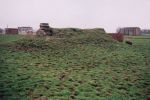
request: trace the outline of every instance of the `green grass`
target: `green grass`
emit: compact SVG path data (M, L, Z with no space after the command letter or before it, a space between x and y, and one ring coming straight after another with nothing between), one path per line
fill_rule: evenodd
M114 41L108 36L101 31L97 30L79 30L74 30L69 32L66 30L61 30L62 34L51 37L48 41L46 38L48 37L36 37L28 38L30 37L12 36L0 36L0 41L4 41L0 45L0 99L5 100L30 100L34 99L49 100L110 100L146 100L150 98L150 57L150 39L140 39L132 38L133 42L133 46L129 46L123 43L118 43ZM7 46L8 41L14 41L9 43ZM67 31L67 35L63 34Z
M125 36L125 38L129 38L138 39L150 39L150 35L145 36L141 35L142 36Z
M1 33L0 38L0 43L4 43L2 42L7 43L8 43L19 40L20 39L24 37L25 36L17 35L2 35Z

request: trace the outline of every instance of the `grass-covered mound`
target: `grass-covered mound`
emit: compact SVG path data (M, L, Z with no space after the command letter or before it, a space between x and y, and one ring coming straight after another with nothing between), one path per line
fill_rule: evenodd
M39 37L37 36L25 37L21 39L16 40L13 44L14 44L13 47L14 49L18 49L28 51L42 50L49 49L54 49L69 48L74 47L78 45L93 45L108 48L115 48L118 43L112 39L109 35L106 35L105 31L102 29L82 29L70 28L66 28L64 29L54 29L55 34L53 36L49 36Z
M70 29L56 30L59 33L52 37L23 37L23 39L19 37L15 41L10 44L9 43L10 47L4 46L7 42L7 36L3 36L6 38L0 46L0 84L0 99L21 100L30 100L34 99L49 100L90 100L138 100L136 99L144 100L149 99L150 85L150 67L150 50L149 39L133 39L133 46L128 46L124 44L120 44L113 40L107 35L103 32L96 29L90 30L82 30L78 29L78 32L75 32ZM71 30L70 33L66 30ZM16 36L12 36L13 39ZM67 34L64 33L68 32Z
M109 35L106 35L105 31L102 29L82 29L71 28L67 28L63 29L54 29L55 34L53 36L37 37L30 37L24 38L15 42L16 46L24 49L28 49L32 48L35 49L35 48L40 50L48 48L47 49L64 46L67 47L81 45L92 45L104 47L112 47L118 44L117 42L112 39Z

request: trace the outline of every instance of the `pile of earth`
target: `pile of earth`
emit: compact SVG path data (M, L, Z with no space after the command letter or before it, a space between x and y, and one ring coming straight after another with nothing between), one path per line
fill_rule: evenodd
M118 46L118 42L114 41L110 36L105 33L104 29L97 28L93 29L86 29L68 28L64 28L62 29L54 29L55 34L52 36L48 36L36 37L38 36L32 37L24 37L24 38L17 41L15 41L15 46L17 49L26 50L39 50L55 48L56 47L57 49L61 49L61 47L76 46L77 44L80 45L84 44L89 45L95 45L107 48L114 47Z

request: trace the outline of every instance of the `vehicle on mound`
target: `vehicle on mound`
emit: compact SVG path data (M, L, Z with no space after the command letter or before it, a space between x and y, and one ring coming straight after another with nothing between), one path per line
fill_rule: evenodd
M53 34L53 30L49 25L48 23L40 23L40 28L36 33L37 36L46 36L44 35L52 36Z

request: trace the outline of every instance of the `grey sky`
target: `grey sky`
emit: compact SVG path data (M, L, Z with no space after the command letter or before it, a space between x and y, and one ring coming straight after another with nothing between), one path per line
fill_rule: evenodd
M142 28L150 28L150 0L0 0L0 27L4 28L8 25L9 27L28 26L32 26L33 28L37 28L39 27L39 23L43 22L47 22L53 27L70 27L87 28L91 28L100 27L104 28L108 32L115 32L115 31L117 27L134 26L138 26Z

